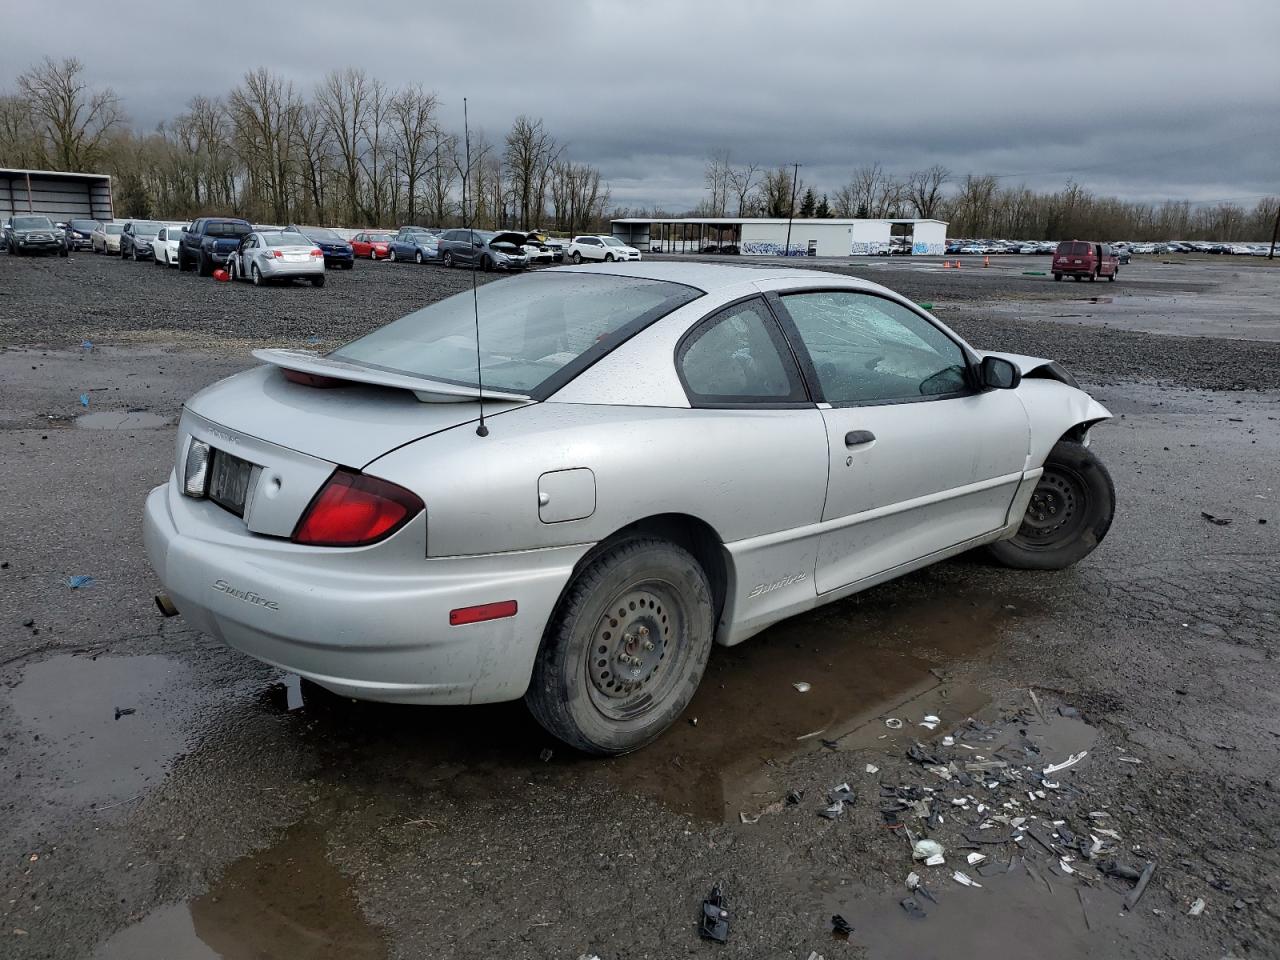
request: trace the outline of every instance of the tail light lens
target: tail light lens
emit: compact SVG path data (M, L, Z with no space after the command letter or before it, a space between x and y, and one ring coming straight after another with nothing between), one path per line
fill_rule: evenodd
M323 252L319 249L313 249L309 252L311 257L323 257Z
M310 545L351 547L369 545L389 537L425 508L422 500L411 491L390 482L344 469L338 469L315 496L302 517L292 537L293 542Z

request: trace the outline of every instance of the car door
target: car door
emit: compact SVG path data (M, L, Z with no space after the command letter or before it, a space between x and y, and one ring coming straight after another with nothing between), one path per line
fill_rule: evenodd
M929 318L894 299L867 291L846 288L775 292L769 296L792 337L821 406L828 437L829 471L816 573L817 591L825 594L910 564L1002 528L1029 454L1029 419L1014 390L975 390L971 355L964 346Z
M755 295L721 307L697 323L681 338L676 349L676 369L694 416L704 420L707 434L718 438L708 449L727 442L749 462L757 497L747 505L754 536L725 545L734 557L735 585L726 602L724 621L734 625L734 638L741 639L781 617L813 605L815 594L813 582L820 534L819 522L827 485L827 446L824 419L807 391L796 360L763 296Z

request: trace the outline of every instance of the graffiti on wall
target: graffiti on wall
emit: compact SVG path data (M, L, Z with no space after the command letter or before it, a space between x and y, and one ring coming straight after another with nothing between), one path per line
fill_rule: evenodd
M890 246L888 242L882 241L863 241L853 240L851 246L851 255L859 256L884 255L889 252Z
M807 256L807 247L802 243L793 242L788 250L786 242L756 241L744 241L741 246L742 253L754 255L799 256Z
M929 243L921 241L913 242L912 255L943 255L945 252L945 243Z

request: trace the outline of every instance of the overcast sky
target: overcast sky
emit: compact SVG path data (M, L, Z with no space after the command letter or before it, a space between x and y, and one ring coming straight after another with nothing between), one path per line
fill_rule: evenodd
M1139 199L1252 200L1280 188L1280 3L1268 0L1089 3L857 3L568 0L463 3L306 0L212 3L57 0L20 4L13 0L0 34L0 75L10 78L44 55L80 57L93 80L115 87L136 126L148 129L179 111L193 94L224 94L250 67L269 66L307 92L331 68L358 65L392 85L417 82L439 94L445 123L461 128L461 97L468 96L472 124L498 140L518 113L541 117L574 157L600 167L618 205L690 208L701 198L703 160L711 149L728 148L734 160L776 165L799 161L802 179L827 192L847 181L850 169L875 160L898 173L940 162L955 172L1010 174L1004 182L1053 189L1071 176L1094 190Z

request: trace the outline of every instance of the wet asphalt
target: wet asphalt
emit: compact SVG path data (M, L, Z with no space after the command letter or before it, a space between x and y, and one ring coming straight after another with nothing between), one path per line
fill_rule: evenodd
M776 626L743 646L715 651L701 689L680 725L641 754L609 761L583 759L546 738L519 703L476 708L413 708L346 702L285 677L156 612L138 524L143 496L169 473L179 405L194 389L248 365L248 347L337 341L459 287L465 273L362 263L321 290L237 288L101 258L0 261L0 442L6 500L0 565L0 955L18 957L656 957L1045 957L1273 957L1280 954L1280 677L1275 666L1280 633L1280 344L1220 336L1211 318L1224 302L1274 325L1280 274L1257 263L1134 264L1115 285L1046 284L1026 257L957 275L935 264L875 263L852 268L934 307L980 346L1060 357L1117 416L1093 434L1119 492L1118 518L1102 548L1070 572L1026 574L964 556ZM1094 324L1047 316L1079 286L1092 295L1143 297L1143 307ZM698 941L698 904L717 881L727 889L732 927L723 947ZM1138 904L1123 908L1133 885L1101 872L1102 859L1156 868ZM945 844L946 867L913 865L907 831ZM932 767L966 769L970 754L1011 764L988 776L946 779ZM829 790L847 781L855 799L832 820L821 817ZM901 907L913 867L937 901L915 896L922 920ZM901 794L933 797L930 818L892 811ZM1068 848L1061 829L1101 842L1093 859ZM1085 758L1048 777L1038 771L1084 751ZM835 913L854 927L846 940L832 936ZM906 758L917 738L934 764ZM1215 305L1188 318L1195 298ZM956 869L983 885L962 887Z

